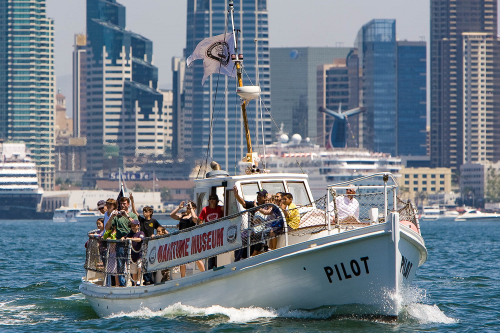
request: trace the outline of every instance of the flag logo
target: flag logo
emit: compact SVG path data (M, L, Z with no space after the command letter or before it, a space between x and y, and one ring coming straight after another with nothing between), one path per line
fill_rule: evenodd
M224 41L214 42L211 46L209 46L206 52L206 56L221 63L221 65L225 67L229 64L230 58L230 51L228 43Z

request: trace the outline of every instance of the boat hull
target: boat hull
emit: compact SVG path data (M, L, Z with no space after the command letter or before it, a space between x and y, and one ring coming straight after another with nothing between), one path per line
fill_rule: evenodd
M396 229L398 236L394 238L390 222L330 235L324 230L325 237L319 238L271 251L218 269L152 286L120 288L103 287L84 281L79 288L86 297L97 314L102 317L121 312L127 313L146 308L156 312L177 303L198 307L206 307L217 305L226 307L245 308L250 306L268 308L313 309L325 306L336 306L349 305L347 313L364 315L397 316L400 310L399 290L410 284L418 267L426 260L427 254L423 241L419 234L403 226ZM340 315L345 307L338 307Z

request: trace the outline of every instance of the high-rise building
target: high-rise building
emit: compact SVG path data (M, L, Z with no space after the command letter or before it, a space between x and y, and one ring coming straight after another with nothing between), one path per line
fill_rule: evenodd
M431 0L430 22L431 32L430 58L431 78L431 131L430 135L431 151L431 162L433 166L448 167L457 172L463 163L488 160L494 162L500 160L499 123L499 113L492 111L500 108L500 93L495 89L499 88L497 25L497 9L498 5L496 0Z
M173 138L174 132L173 115L173 111L172 107L173 103L173 90L160 90L163 96L163 108L162 115L163 113L162 121L164 138L165 154L171 157L173 156L172 152Z
M120 166L120 160L128 156L140 155L163 154L165 147L164 143L163 102L163 95L157 90L158 70L153 64L153 45L150 40L126 29L125 7L114 0L87 0L87 102L86 109L87 165L88 177L105 177L103 159L109 158L108 162L117 157L116 163L107 163L106 172L113 171Z
M427 98L426 93L426 44L424 41L420 42L408 41L398 41L397 45L397 146L396 148L398 156L427 156L426 139L427 135L426 130L426 118L427 106L426 102Z
M185 153L183 149L186 145L183 143L184 139L184 127L187 125L184 119L184 81L186 66L186 61L182 58L174 57L172 60L172 133L172 158L180 157L184 157Z
M54 21L46 17L46 0L10 0L0 2L0 138L11 141L24 142L31 153L32 160L36 163L41 186L46 190L53 190L54 184L54 147L55 143L54 128L55 104L56 100L54 66Z
M350 110L359 106L359 61L356 49L352 49L345 59L334 59L333 63L321 65L317 66L317 106L329 109L335 111L341 110L342 111ZM317 142L322 146L328 146L328 137L334 121L333 117L329 116L324 113L317 114L317 130L318 138ZM359 147L359 130L358 126L359 115L354 115L348 119L346 131L347 135L346 141L347 147Z
M362 86L362 104L366 111L359 116L362 123L360 134L361 138L360 147L379 152L391 153L394 157L397 153L397 98L397 58L396 23L395 19L375 19L364 25L359 31L355 43L358 50L363 81Z
M73 107L72 111L73 115L73 137L86 137L86 116L85 111L87 99L87 85L86 72L87 64L86 41L86 35L82 34L76 34L73 52L73 94L72 99L73 103Z
M184 121L182 146L178 149L198 159L205 159L206 154L217 162L231 174L236 172L237 164L246 154L246 144L239 101L235 92L237 85L236 79L213 73L202 86L203 68L203 61L195 61L190 68L186 69L184 80ZM242 30L238 34L238 52L244 55L243 68L244 85L259 84L261 88L261 99L265 108L270 109L270 87L269 42L267 0L236 0L234 4L234 17L236 28ZM224 34L227 22L228 29L227 33L231 33L231 23L228 19L227 0L187 0L187 23L185 57L191 55L199 42L208 37ZM262 146L262 125L264 126L265 142L271 143L269 115L264 108L262 119L258 101L252 101L247 107L248 121L255 151ZM210 149L207 151L210 136Z
M318 117L322 119L323 115L318 112L317 95L317 66L332 63L334 59L345 59L352 48L347 47L311 47L287 48L271 48L271 58L272 98L271 105L273 118L278 125L284 123L284 131L291 134L299 133L304 138L308 137L315 143L323 144L324 138L324 133L318 133ZM279 130L273 127L273 133Z

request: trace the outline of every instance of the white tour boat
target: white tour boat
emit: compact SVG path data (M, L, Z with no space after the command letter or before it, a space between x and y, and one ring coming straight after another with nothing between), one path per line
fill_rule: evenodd
M322 197L313 199L308 174L292 173L274 173L258 168L258 154L252 150L251 139L246 114L246 106L251 99L259 98L260 88L242 86L242 56L238 54L238 40L227 34L206 39L200 43L206 46L212 58L222 57L216 66L235 66L237 71L238 93L242 100L241 107L248 153L243 160L248 164L244 175L231 176L212 161L212 169L204 178L195 181L194 200L197 204L197 215L206 206L210 195L217 194L225 217L176 232L144 239L140 249L133 249L130 240L103 240L96 236L96 230L89 232L85 266L86 273L79 288L98 315L103 317L119 313L128 313L146 308L152 311L160 311L177 303L202 308L216 305L237 308L260 307L264 308L313 309L328 306L334 306L337 314L355 314L396 318L401 310L401 291L410 285L418 268L427 260L427 251L421 234L416 210L412 203L399 200L397 196L398 183L390 172L383 172L328 186L325 181ZM245 201L255 201L257 191L264 190L271 194L279 192L291 193L297 208L282 210L271 202L247 210L235 199L234 186ZM174 267L216 257L216 265L202 272L194 270L181 279ZM142 269L137 286L133 286L130 270L132 253L142 253ZM277 237L277 247L271 251L250 251L255 245L264 243ZM340 205L346 200L360 207L350 215L345 213ZM126 283L123 287L110 287L116 275L123 276ZM143 274L153 274L152 284L143 285ZM229 11L234 35L233 2L229 0ZM246 253L246 259L235 261L235 251ZM356 187L356 193L347 195L346 189ZM229 39L234 40L234 49L229 47Z
M468 221L500 221L500 214L494 213L488 213L482 212L476 209L472 209L470 210L469 210L465 213L455 218L455 221L459 222Z
M67 223L82 222L96 222L97 219L105 216L98 211L93 211L83 210L78 208L60 207L54 211L53 222L63 222Z

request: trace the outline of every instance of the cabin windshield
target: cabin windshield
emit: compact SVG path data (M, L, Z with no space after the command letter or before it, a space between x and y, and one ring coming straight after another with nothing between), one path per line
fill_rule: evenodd
M267 190L267 192L274 195L275 194L279 192L286 192L282 181L277 181L275 182L262 182L262 188L266 190Z
M257 194L259 190L258 184L256 182L254 183L249 183L241 184L243 199L247 201L252 201L256 200Z
M287 182L288 187L289 191L293 196L293 201L295 204L300 206L309 205L311 202L304 183L302 182Z

